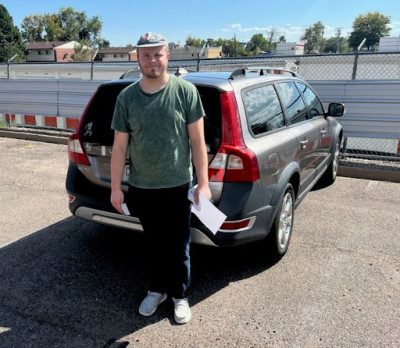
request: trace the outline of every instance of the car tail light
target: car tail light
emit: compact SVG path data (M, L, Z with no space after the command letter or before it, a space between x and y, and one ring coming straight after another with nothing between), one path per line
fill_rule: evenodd
M236 221L226 221L221 225L220 230L230 231L234 231L251 228L254 224L255 220L255 217L251 217L242 220Z
M68 137L68 152L70 161L74 162L81 165L90 166L90 163L83 149L83 147L78 134L75 133Z
M242 135L239 113L238 112L236 99L233 92L225 92L220 95L221 102L222 122L222 134L221 145L217 153L212 160L209 166L209 175L210 181L217 182L225 181L226 182L253 182L259 179L259 174L257 158L253 152L245 146Z
M68 200L71 205L76 199L76 197L70 194L68 194Z

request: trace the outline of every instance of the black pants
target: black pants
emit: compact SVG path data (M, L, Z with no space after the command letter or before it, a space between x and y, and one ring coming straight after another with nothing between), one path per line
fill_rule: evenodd
M191 204L187 197L189 184L181 186L162 189L143 189L135 187L129 187L126 202L132 214L139 217L145 232L147 262L149 274L150 291L162 293L166 292L171 296L177 298L183 298L187 296L187 291L190 285L190 257L189 253L190 243L190 227L189 227Z

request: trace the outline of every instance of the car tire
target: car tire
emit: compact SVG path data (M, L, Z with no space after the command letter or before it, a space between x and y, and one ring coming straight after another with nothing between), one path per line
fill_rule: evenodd
M326 187L332 185L335 181L336 180L339 163L340 146L341 140L340 138L336 143L334 149L333 157L327 169L320 179L318 183L320 187Z
M290 183L288 183L280 200L277 208L277 212L274 221L273 225L267 239L268 245L273 258L278 259L282 258L284 256L288 249L293 229L294 222L295 200L295 195L293 187Z

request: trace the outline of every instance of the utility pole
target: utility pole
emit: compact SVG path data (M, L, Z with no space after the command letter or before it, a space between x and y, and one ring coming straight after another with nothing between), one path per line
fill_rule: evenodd
M337 35L337 48L336 52L337 54L340 53L340 39L341 35L342 27L338 27L340 28L335 28Z

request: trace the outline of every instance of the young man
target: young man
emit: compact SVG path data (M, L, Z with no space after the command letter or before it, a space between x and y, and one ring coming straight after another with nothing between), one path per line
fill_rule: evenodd
M192 158L195 169L198 183L194 196L197 203L200 192L209 200L211 195L208 183L208 163L203 124L204 111L196 88L188 82L167 73L169 54L167 41L161 34L147 33L140 38L137 44L138 61L142 78L122 91L117 99L112 126L115 132L111 161L111 204L123 215L121 205L125 202L132 213L138 216L143 226L147 243L150 288L147 295L139 307L139 313L145 316L152 315L169 294L174 301L174 316L177 323L184 324L190 320L191 313L187 298L187 291L190 284L190 258L189 254L190 232L189 223L191 206L187 196L192 177ZM128 148L130 168L128 192L125 197L121 189L121 180Z

